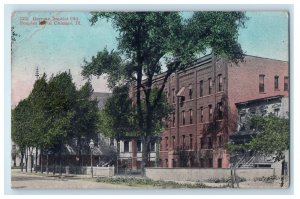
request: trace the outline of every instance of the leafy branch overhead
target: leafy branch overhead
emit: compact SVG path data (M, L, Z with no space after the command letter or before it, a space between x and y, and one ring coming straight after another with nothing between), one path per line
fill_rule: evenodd
M99 52L96 57L92 57L91 61L85 61L83 68L82 75L87 77L91 75L99 76L105 74L112 74L116 81L122 78L121 74L129 73L135 78L138 69L137 66L141 64L143 68L143 72L146 77L151 77L162 72L166 68L171 73L179 69L183 69L201 53L205 53L208 49L212 49L214 53L227 58L232 61L237 62L243 58L243 52L238 41L238 32L240 27L244 27L244 24L247 19L243 12L195 12L190 18L184 19L181 13L177 12L129 12L131 13L115 12L108 13L102 12L93 12L90 21L95 26L99 19L105 19L110 22L119 34L118 40L118 52L114 51L110 52L106 49ZM119 76L111 71L119 71Z

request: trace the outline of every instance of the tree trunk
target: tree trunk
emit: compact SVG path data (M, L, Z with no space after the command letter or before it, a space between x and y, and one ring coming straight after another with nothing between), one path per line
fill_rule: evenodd
M119 159L120 147L120 139L117 139L117 155L116 168L116 174L118 174L118 173L119 169L118 171L119 164L118 163Z
M32 174L33 164L34 161L32 151L31 149L30 156L30 171Z
M29 150L30 164L30 171L32 174L33 164L34 160L33 159L33 148L32 146Z
M24 162L24 151L21 151L21 166L20 164L21 168L21 172L23 172Z
M234 180L237 186L238 189L239 187L239 180L237 175L236 174L236 167L234 167Z
M59 165L60 163L59 174L61 177L62 173L62 145L61 143L59 154Z
M25 151L25 171L27 174L28 168L28 148L26 148Z
M38 148L36 148L36 152L35 163L35 173L37 173L37 166L38 152Z
M46 168L46 172L48 176L49 173L49 159L48 150L47 152L47 157Z
M231 188L234 188L234 181L233 172L233 168L231 165L230 169L231 177Z
M82 149L81 138L79 137L77 138L79 145L79 152L78 150L79 155L78 166L78 171L76 171L80 174L84 174L82 172L83 160L82 153Z
M148 162L149 146L150 139L150 135L146 135L148 136L142 136L142 143L143 145L142 150L142 154L141 169L141 173L144 177L145 173L145 167L147 166Z
M283 187L284 183L284 171L285 159L283 159L281 165L281 187Z
M58 155L55 155L54 160L53 173L54 176L56 172L56 170L57 156Z
M42 160L43 153L43 149L41 149L40 156L40 172L43 173L43 158Z
M160 138L158 137L156 141L156 152L155 163L155 167L159 167L160 165L159 166L160 152ZM174 168L174 165L173 166Z
M16 152L13 156L13 167L16 167L16 155L17 157Z
M145 93L146 107L146 135L142 137L143 146L142 157L141 169L143 177L145 174L145 165L146 167L148 163L149 149L149 144L152 132L152 116L153 118L152 110L153 112L150 101L150 96L151 90L149 90ZM148 86L150 86L149 84Z

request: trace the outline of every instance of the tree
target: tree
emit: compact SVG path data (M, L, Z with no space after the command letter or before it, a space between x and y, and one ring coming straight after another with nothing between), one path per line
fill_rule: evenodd
M18 144L21 155L21 171L23 171L23 167L24 163L23 164L24 157L25 155L25 164L26 162L25 168L27 172L27 161L26 152L27 148L30 144L30 142L28 138L28 136L31 132L31 127L30 118L32 114L29 102L27 99L20 101L17 107L13 110L12 111L12 140L17 144Z
M128 95L128 89L125 85L121 87L115 87L111 97L107 99L103 109L99 113L99 117L100 121L98 127L100 132L107 137L114 138L118 141L127 136L131 135L136 134L135 131L137 131L137 126L135 122L137 119L133 109L132 102Z
M268 156L273 155L275 161L282 161L285 157L284 152L289 149L289 121L288 119L276 117L272 115L266 116L254 116L250 118L249 125L253 129L259 133L256 136L256 137L243 144L238 145L232 144L227 145L231 153L237 152L241 152L247 150L251 150L257 153Z
M45 74L35 82L33 89L29 96L18 104L15 109L12 110L12 139L19 145L22 154L29 149L31 156L33 148L49 151L51 151L59 156L60 168L60 174L62 170L62 155L64 146L68 140L75 138L79 140L83 137L86 138L95 137L98 119L98 115L97 101L90 98L93 92L92 85L88 82L77 91L75 85L72 81L71 73L64 72L51 77L48 82ZM47 172L48 170L48 161L47 163ZM27 164L27 157L26 159L26 166Z
M199 53L204 53L211 48L213 52L235 62L237 62L243 58L243 52L237 40L239 28L244 26L246 18L243 12L194 12L191 18L184 19L179 12L115 12L109 13L93 12L90 20L93 26L100 19L104 18L111 22L114 28L119 32L118 43L118 51L113 51L109 52L105 49L97 54L90 62L86 61L83 67L82 75L86 77L93 75L99 76L104 74L108 74L108 82L110 86L131 82L136 90L135 101L137 109L139 130L141 134L143 145L142 172L147 162L147 149L149 145L149 139L155 130L153 128L153 118L163 94L163 90L168 79L173 72L187 68L192 61L196 59ZM152 92L155 88L154 79L157 74L162 75L162 80L158 86L154 97ZM143 113L142 101L145 100L145 113Z
M92 99L93 89L91 84L88 80L76 93L76 100L73 109L75 113L74 117L73 117L71 122L73 127L71 133L70 137L76 139L77 143L77 148L76 152L79 157L79 163L81 167L83 163L82 160L82 150L84 146L83 140L89 140L96 137L97 135L98 113L99 111L97 105L98 104L96 99Z
M249 149L265 155L275 155L275 161L279 161L284 160L285 157L284 152L289 149L289 119L281 118L270 115L271 116L256 116L251 119L251 121L253 128L260 132L255 138L250 141L249 145Z
M143 132L139 132L138 121L138 115L134 104L131 98L129 98L128 86L122 86L120 87L115 87L113 91L112 96L108 98L103 109L99 112L99 116L100 120L98 127L100 132L107 137L117 139L117 149L119 154L119 141L123 139L135 138ZM153 137L157 137L161 133L164 126L162 119L164 119L165 115L169 113L172 109L166 101L164 96L160 100L158 107L160 111L156 111L153 119L154 128ZM146 113L145 101L142 101L142 107L143 113ZM151 99L153 100L153 96L156 96L154 91Z
M48 86L45 73L41 78L37 79L31 92L28 98L30 100L32 109L34 114L32 114L31 119L31 125L33 129L31 133L34 138L34 140L31 144L36 148L36 163L37 161L38 150L39 148L41 152L40 157L42 159L42 156L43 150L53 146L52 145L51 140L47 138L47 133L46 133L49 128L50 124L48 118L49 105L48 96ZM41 173L43 169L42 165L41 164ZM35 168L36 173L37 172L37 168ZM42 160L41 161L42 164Z
M249 126L250 126L258 132L258 133L254 138L243 144L229 144L228 148L231 154L236 153L242 153L249 150L255 152L256 154L268 156L274 156L274 161L282 161L282 177L283 175L283 166L285 163L285 153L289 148L289 119L282 118L276 117L272 115L266 116L254 116L250 118L249 122ZM281 180L281 186L283 186L283 176Z
M120 145L120 140L133 137L137 135L138 128L136 123L137 119L135 112L132 105L132 101L128 95L128 86L122 86L120 87L115 87L113 90L112 97L108 98L105 104L103 109L99 111L99 119L98 128L100 133L107 137L111 138L116 139L117 143L117 156L116 165L118 170L118 160Z

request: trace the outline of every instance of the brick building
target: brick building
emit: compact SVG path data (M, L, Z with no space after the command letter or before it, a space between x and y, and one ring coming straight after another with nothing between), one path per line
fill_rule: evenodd
M288 96L289 92L288 62L252 56L246 56L244 61L237 64L232 63L212 55L207 55L194 62L188 69L172 74L167 83L165 88L165 92L168 102L173 105L174 111L166 120L166 126L165 131L161 134L160 149L160 162L162 167L182 167L225 168L229 167L229 157L225 148L229 135L236 131L238 115L235 103L279 95ZM158 75L156 84L160 84L161 79Z

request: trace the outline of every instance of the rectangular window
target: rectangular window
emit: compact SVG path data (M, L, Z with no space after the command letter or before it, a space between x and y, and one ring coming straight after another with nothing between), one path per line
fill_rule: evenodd
M174 150L175 148L175 143L176 139L175 141L175 136L172 136L172 146Z
M289 77L285 76L284 79L284 91L288 91L289 89Z
M202 136L200 139L200 148L202 149L206 148L204 146L204 138Z
M220 102L217 104L218 114L218 119L222 119L223 117L223 111L222 102Z
M210 137L207 138L208 149L212 149L212 138Z
M219 76L218 74L218 91L220 91L218 92L223 91L223 81L221 73Z
M165 137L165 142L166 150L168 150L168 137Z
M168 159L165 159L165 167L168 167Z
M212 94L212 80L210 77L208 80L208 90L209 92L207 93Z
M172 89L172 102L175 103L175 99L176 95L175 93L175 89Z
M142 144L141 141L138 141L137 144L137 151L140 152L141 152L142 149L141 144Z
M210 158L208 160L208 166L209 168L213 168L213 160L214 159Z
M203 120L203 107L200 107L200 121L202 124Z
M223 145L222 140L223 142L222 137L220 134L217 138L218 140L218 146L221 147Z
M153 141L151 141L149 145L150 149L151 152L155 151L155 142Z
M190 144L189 149L191 149L192 151L193 147L193 137L191 133L190 135Z
M169 128L169 118L167 117L165 117L165 127L168 128Z
M200 89L200 92L199 93L201 98L203 95L203 80L201 80L199 85Z
M275 76L274 79L274 90L279 90L279 76Z
M189 110L190 120L190 124L193 124L193 113L192 109Z
M173 122L172 126L175 127L175 112L173 112L172 115L172 124Z
M124 141L124 152L129 152L129 141Z
M180 106L183 107L185 100L185 96L180 96Z
M193 92L192 87L192 85L190 85L189 88L189 99L192 99Z
M162 137L160 137L160 149L162 149L163 141Z
M185 125L185 111L182 111L182 124Z
M222 168L222 159L220 157L218 160L218 168Z
M260 93L264 93L265 89L264 88L264 79L265 75L259 75L259 91Z
M209 116L209 121L213 120L212 119L213 113L212 109L212 105L210 105L208 106Z
M184 149L185 146L185 135L182 135L182 145Z
M117 146L120 152L122 152L121 146L120 142L117 142Z

